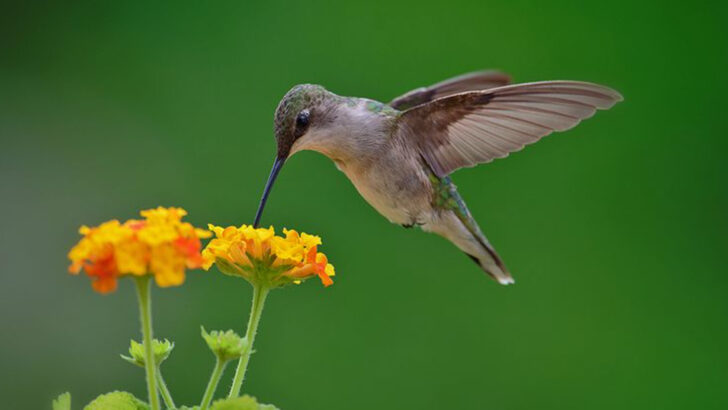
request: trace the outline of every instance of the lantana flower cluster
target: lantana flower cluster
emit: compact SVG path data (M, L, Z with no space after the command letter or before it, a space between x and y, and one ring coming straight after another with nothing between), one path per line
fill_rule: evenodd
M79 231L83 238L71 250L68 256L72 263L68 270L75 275L83 269L92 280L92 287L101 294L116 290L118 278L125 275L143 276L148 274L153 275L157 284L161 287L177 286L185 281L185 269L192 269L201 267L203 263L200 239L210 237L211 233L181 220L187 213L183 208L158 208L141 211L142 220L129 220L123 223L113 219L96 227L82 226Z
M209 229L216 235L202 252L204 270L209 268L214 262L223 273L235 276L240 276L252 283L263 283L270 287L277 287L298 282L317 275L325 287L334 283L331 277L335 276L335 269L329 262L325 254L317 251L317 247L322 243L320 237L283 228L283 236L276 235L274 228L255 228L249 225L221 227L209 224Z
M265 300L271 289L302 281L317 276L325 286L333 285L334 268L317 248L322 244L321 237L284 229L282 235L276 235L274 228L258 228L248 225L224 227L209 225L209 230L199 229L181 219L188 213L183 209L158 207L140 212L143 219L134 219L123 222L111 220L94 227L82 226L79 231L83 238L68 253L71 264L68 269L73 275L84 271L92 280L92 286L97 292L106 293L116 290L118 278L125 276L135 277L142 331L142 342L131 341L129 356L121 356L124 360L144 368L149 399L148 405L129 393L116 392L99 396L86 409L146 408L161 410L160 394L166 408L193 408L176 405L161 373L160 365L171 353L175 343L153 339L150 280L152 276L160 287L180 285L184 282L186 269L202 268L208 271L214 263L222 273L244 278L253 285L252 306L245 337L241 337L231 330L207 332L202 328L202 336L216 357L216 363L200 405L194 408L204 410L242 408L275 410L274 406L261 404L249 396L239 397ZM227 399L212 402L227 362L239 359L232 385ZM64 393L53 403L55 410L70 410L70 395ZM201 239L212 237L214 232L214 237L202 251Z

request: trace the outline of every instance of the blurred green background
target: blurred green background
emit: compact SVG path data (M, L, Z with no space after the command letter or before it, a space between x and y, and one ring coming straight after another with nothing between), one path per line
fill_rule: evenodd
M5 409L43 409L58 392L71 390L77 408L101 393L120 388L145 397L142 372L118 359L139 327L132 284L124 280L116 293L105 296L92 292L87 278L68 276L66 253L78 238L78 225L134 217L139 209L163 205L185 206L193 223L237 224L251 221L273 157L272 115L279 99L294 83L317 82L342 95L364 96L384 101L413 88L476 69L497 68L512 74L515 81L566 79L594 81L621 90L626 101L562 135L555 135L504 160L453 175L476 218L513 272L518 284L503 288L483 275L472 262L440 237L391 225L364 202L343 174L321 155L302 152L286 165L272 195L263 222L318 233L339 274L335 286L325 289L314 281L270 295L244 390L283 409L728 409L727 188L727 127L728 9L724 2L453 1L409 2L177 2L168 5L145 2L27 2L4 6L0 21L0 209L2 232L0 251L0 388ZM199 327L244 330L251 291L246 283L217 273L193 271L183 287L154 291L155 334L178 343L164 370L178 403L198 403L213 362L199 335Z

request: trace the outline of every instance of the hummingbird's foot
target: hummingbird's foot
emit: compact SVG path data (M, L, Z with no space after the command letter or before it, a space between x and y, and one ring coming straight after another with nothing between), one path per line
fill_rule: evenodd
M402 224L400 225L406 229L410 229L416 226L422 226L424 223L419 222L415 220L408 224Z

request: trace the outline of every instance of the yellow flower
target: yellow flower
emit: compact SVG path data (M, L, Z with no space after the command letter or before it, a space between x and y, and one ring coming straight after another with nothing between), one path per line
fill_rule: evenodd
M188 213L180 208L159 208L141 211L142 220L129 220L122 224L117 220L108 221L96 227L82 226L79 231L83 238L71 250L68 255L71 262L69 271L76 275L83 269L92 280L92 287L100 293L107 293L116 289L117 278L126 275L142 276L148 274L154 275L157 284L163 287L181 285L185 280L185 269L199 268L203 262L200 251L201 247L200 239L210 237L210 232L196 228L190 224L180 220Z
M317 247L322 243L320 237L286 229L282 230L285 236L276 236L274 228L255 228L249 225L221 227L209 224L208 228L216 235L202 252L203 268L208 270L214 262L223 273L242 277L251 282L262 283L272 288L301 281L317 275L326 287L334 283L331 278L335 273L333 265L329 264L325 255L317 251Z

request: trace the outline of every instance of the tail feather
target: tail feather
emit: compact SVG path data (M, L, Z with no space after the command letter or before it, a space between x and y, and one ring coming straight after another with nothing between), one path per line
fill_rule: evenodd
M464 201L449 177L439 178L432 173L430 178L436 193L434 204L437 210L433 215L433 220L423 226L423 229L439 234L452 242L480 266L483 271L504 285L513 284L514 280L505 266L502 260L487 239L470 213Z
M515 283L504 263L493 247L482 232L477 223L468 212L466 221L462 218L458 218L466 229L478 243L484 252L480 253L480 257L469 255L487 273L496 279L500 283L506 285Z
M490 244L485 241L478 241L487 254L487 258L482 255L479 257L466 252L466 255L469 257L487 273L501 284L507 285L516 283L505 266L502 260ZM463 247L455 243L462 251ZM478 238L474 236L478 239L486 239L484 238Z
M475 223L472 218L465 224L456 212L443 212L437 221L427 226L423 226L423 228L443 236L454 244L477 264L482 270L501 284L506 285L516 283L513 279L502 260Z

